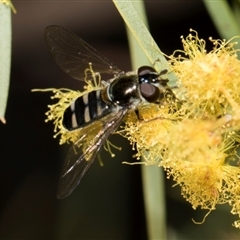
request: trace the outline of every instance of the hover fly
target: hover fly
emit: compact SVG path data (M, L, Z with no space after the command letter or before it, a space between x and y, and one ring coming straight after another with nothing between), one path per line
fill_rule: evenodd
M89 92L73 101L70 106L66 108L63 117L63 126L69 131L73 131L77 129L81 129L81 135L75 144L73 144L65 160L58 188L58 198L63 198L69 195L73 191L92 164L110 134L114 133L119 126L125 115L130 111L137 111L137 107L141 102L158 103L164 98L165 92L169 90L166 79L162 79L160 75L167 74L166 69L159 73L152 67L148 66L142 66L137 71L125 72L125 73L109 62L109 60L102 55L96 50L76 35L59 26L50 26L45 29L45 40L49 50L55 60L62 70L75 79L80 80L84 80L84 71L91 63L95 72L102 74L103 73L111 74L114 78L104 81L102 89Z

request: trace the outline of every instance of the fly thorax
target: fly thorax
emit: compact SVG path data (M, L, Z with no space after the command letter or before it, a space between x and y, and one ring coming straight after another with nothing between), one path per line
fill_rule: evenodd
M128 76L124 75L114 80L106 89L108 97L111 102L116 105L123 106L129 106L134 105L140 101L139 84L136 75L132 75Z

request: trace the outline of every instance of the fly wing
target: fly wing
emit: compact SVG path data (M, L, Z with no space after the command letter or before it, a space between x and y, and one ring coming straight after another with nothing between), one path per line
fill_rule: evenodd
M112 113L108 115L100 121L97 121L82 129L80 139L71 147L67 156L65 160L61 177L59 182L58 193L57 195L59 199L64 198L70 194L76 187L80 182L82 178L90 167L94 161L101 148L106 141L110 134L116 130L120 124L128 109L121 109L120 111Z
M91 61L93 68L94 72L102 73L115 74L121 72L118 68L111 63L107 58L102 55L95 49L88 44L78 36L63 28L62 27L53 25L46 28L44 35L46 43L50 52L57 63L62 69L65 72L75 79L80 80L84 80L85 75L84 74L85 69L89 68L89 64Z

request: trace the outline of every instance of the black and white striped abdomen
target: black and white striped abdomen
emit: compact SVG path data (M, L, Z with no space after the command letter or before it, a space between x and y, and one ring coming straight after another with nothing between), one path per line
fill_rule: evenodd
M66 109L63 116L63 125L66 129L70 130L74 130L75 129L80 128L89 124L93 121L101 118L112 112L111 106L108 105L102 100L101 95L102 90L98 90L90 92L89 92L73 101L71 105L67 108Z

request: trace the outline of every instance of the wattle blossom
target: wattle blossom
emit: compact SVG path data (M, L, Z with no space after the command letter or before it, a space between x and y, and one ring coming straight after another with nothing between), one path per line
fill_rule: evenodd
M152 120L145 123L136 122L132 119L126 120L126 126L123 131L125 135L136 148L138 158L142 157L142 164L156 164L164 168L168 178L172 177L176 184L180 186L182 196L191 203L194 210L198 207L211 211L215 209L218 204L228 203L232 208L231 213L240 216L240 189L239 185L240 175L240 164L238 152L239 148L240 112L240 64L234 46L235 42L209 39L213 46L213 51L206 52L206 42L198 37L197 32L191 30L194 34L189 34L185 40L182 36L183 51L175 51L173 55L168 58L171 68L178 77L177 87L174 91L178 101L173 101L159 107ZM235 227L240 228L240 220L233 222ZM155 108L148 106L152 109L147 111L146 115L150 117L150 113ZM170 110L172 105L174 110Z
M197 32L191 30L192 33L185 38L182 37L183 50L175 51L173 55L168 58L171 69L178 77L177 87L173 89L174 95L168 95L158 104L151 104L141 103L138 109L141 120L134 111L130 111L124 119L122 127L116 132L129 140L132 148L136 150L135 163L148 165L153 164L163 168L167 173L167 177L173 179L181 188L181 195L192 205L193 209L199 207L210 212L215 209L218 204L228 203L232 208L231 213L240 216L240 157L238 153L240 141L240 63L234 48L235 43L231 41L209 39L209 43L213 45L213 49L207 53L205 40L199 39ZM96 75L91 67L86 70L86 77L87 87L85 91L81 92L64 89L48 89L44 91L53 91L55 95L51 98L58 99L57 103L48 106L47 119L54 122L55 137L60 135L60 143L75 142L80 136L79 130L68 132L62 125L63 112L74 99L88 92L103 88L100 75ZM240 220L236 220L233 225L240 229ZM93 85L88 79L89 74L95 80Z

